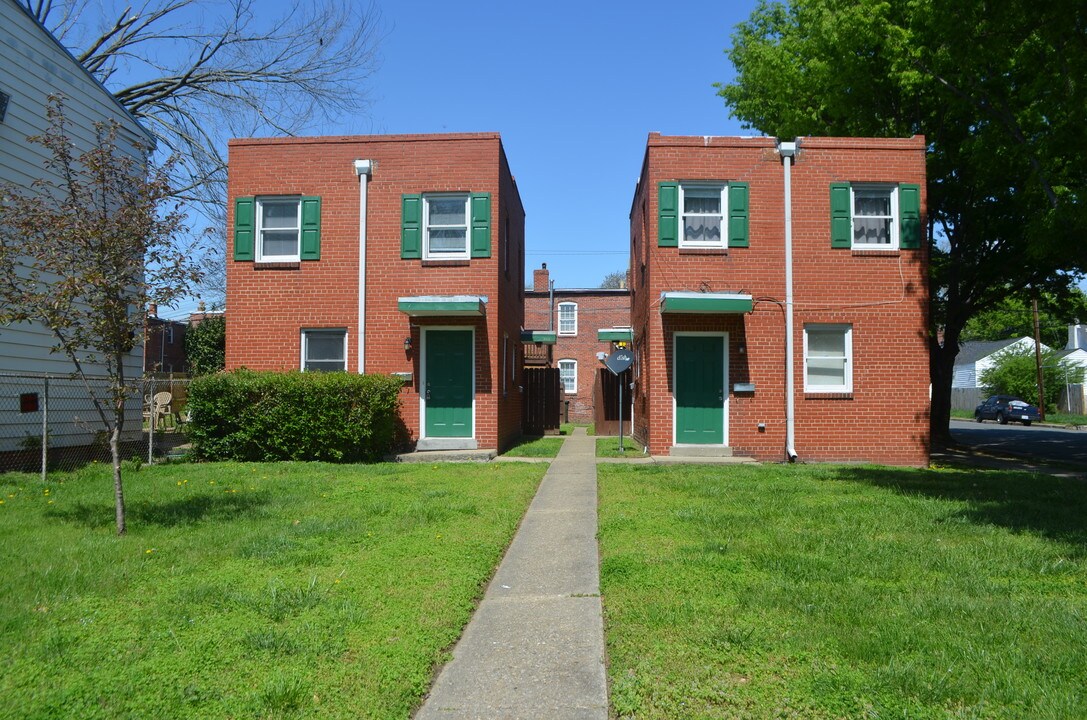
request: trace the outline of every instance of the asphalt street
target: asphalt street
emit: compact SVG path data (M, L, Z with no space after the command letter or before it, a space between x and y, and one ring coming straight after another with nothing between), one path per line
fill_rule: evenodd
M980 424L973 421L952 419L950 426L951 433L955 441L982 451L1029 456L1047 460L1083 466L1087 466L1087 429L1077 430L1036 425L1028 427L1020 425L1002 425L989 421Z

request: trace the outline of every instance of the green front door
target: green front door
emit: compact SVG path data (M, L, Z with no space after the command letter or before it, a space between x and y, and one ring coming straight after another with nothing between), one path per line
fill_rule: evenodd
M724 337L677 335L675 339L675 402L676 444L724 444L725 390L724 349Z
M425 337L425 381L424 392L426 437L451 437L460 438L473 436L473 373L474 359L473 334L471 330L427 330Z

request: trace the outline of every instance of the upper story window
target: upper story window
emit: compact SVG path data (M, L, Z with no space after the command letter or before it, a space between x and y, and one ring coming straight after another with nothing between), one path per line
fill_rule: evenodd
M809 324L804 327L805 392L814 393L852 393L852 326L847 324Z
M577 303L566 302L558 304L558 334L565 336L576 336L577 332Z
M234 261L280 262L320 260L321 200L320 196L273 196L257 197L235 197L234 234Z
M723 247L723 223L725 202L725 184L680 184L680 203L682 210L682 234L680 238L680 247Z
M302 360L301 369L305 371L346 371L347 334L345 330L339 329L302 330Z
M257 261L299 261L300 215L301 199L296 197L287 198L257 198Z
M455 192L457 193L405 194L401 195L401 258L431 261L453 260L458 261L473 258L492 258L491 219L491 194L487 192Z
M424 196L424 259L467 259L469 255L468 239L469 197L466 193L454 195L432 195Z
M749 184L741 181L707 181L693 182L661 181L658 185L657 243L659 247L675 247L695 249L749 248Z
M857 184L851 186L852 222L852 242L854 248L898 249L898 224L895 219L898 215L898 186Z
M830 187L830 233L831 247L838 249L899 251L922 249L925 240L921 211L922 185L908 183L865 183L831 182Z

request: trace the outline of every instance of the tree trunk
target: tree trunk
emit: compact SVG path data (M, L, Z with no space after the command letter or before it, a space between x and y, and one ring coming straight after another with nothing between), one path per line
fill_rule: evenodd
M124 535L126 531L124 497L121 472L121 466L119 440L121 428L115 423L110 436L110 447L112 459L114 484L116 525L118 535Z
M930 442L933 447L943 447L953 443L949 428L951 408L952 385L955 360L959 352L958 331L948 332L951 328L946 328L942 347L935 338L931 341L930 376L932 384L932 397L930 411Z

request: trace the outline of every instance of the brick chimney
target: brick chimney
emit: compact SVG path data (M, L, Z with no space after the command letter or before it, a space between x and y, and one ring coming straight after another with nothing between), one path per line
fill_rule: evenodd
M533 270L533 291L547 291L549 288L549 272L546 263L542 263L541 268Z

